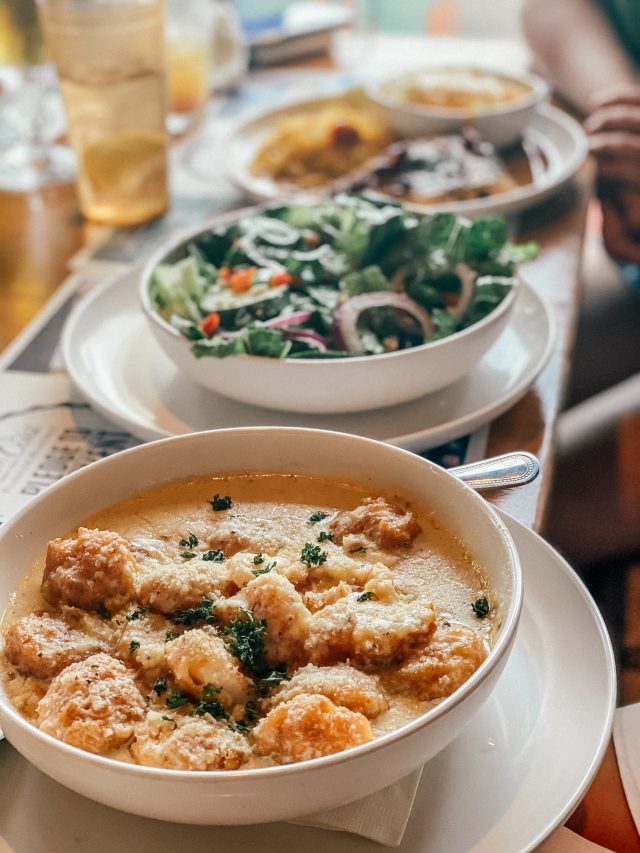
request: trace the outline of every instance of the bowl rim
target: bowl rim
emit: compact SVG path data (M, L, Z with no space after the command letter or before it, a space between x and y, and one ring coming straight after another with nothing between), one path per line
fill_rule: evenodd
M487 522L492 524L502 539L510 564L513 593L496 642L485 659L470 677L450 695L418 717L391 731L376 737L371 741L330 755L289 764L245 769L200 771L168 769L130 763L92 753L66 743L42 731L30 722L14 707L0 681L0 720L6 716L31 739L41 743L46 750L58 749L73 759L85 761L92 765L138 778L161 779L168 776L175 780L210 780L241 784L247 781L317 771L336 764L347 763L409 737L428 723L437 720L456 707L489 677L513 645L523 604L523 580L519 554L508 528L490 504L469 486L435 463L410 451L369 438L335 431L296 427L257 426L210 430L169 437L135 446L95 461L65 476L42 492L0 527L0 550L3 538L13 536L13 530L46 502L54 501L57 495L94 476L99 472L134 455L159 454L176 443L207 442L213 436L224 434L246 435L249 439L259 433L274 433L289 434L293 445L296 435L319 436L319 440L369 445L372 453L387 453L394 457L411 458L413 463L430 471L430 476L456 483L455 488L482 507L487 516ZM165 478L154 485L172 482ZM188 472L177 479L189 477ZM314 468L310 463L308 474Z
M368 363L372 364L430 351L446 348L459 340L473 336L479 331L493 324L510 311L521 288L522 279L518 271L512 278L513 284L498 305L482 318L469 326L437 340L425 342L416 346L390 352L330 359L296 358L274 358L249 354L231 355L219 360L231 363L268 364L286 365L294 370L313 369L317 371L336 369L336 365ZM275 200L212 216L196 226L183 230L163 247L159 248L147 259L140 272L138 288L138 299L145 316L152 326L182 345L183 349L190 349L193 342L189 340L159 314L152 304L150 294L150 287L154 271L171 254L217 225L221 225L239 218L256 214L275 205ZM431 215L406 208L415 215ZM466 224L474 221L464 216L459 216Z
M479 63L465 64L434 63L376 79L365 86L366 95L376 103L392 110L401 111L426 118L463 120L472 123L477 120L488 118L498 118L534 108L550 96L551 88L549 84L542 76L527 70L507 69ZM521 83L529 87L529 92L502 104L475 108L471 110L465 108L433 106L405 100L384 91L385 86L400 84L404 81L428 71L479 71L486 74Z

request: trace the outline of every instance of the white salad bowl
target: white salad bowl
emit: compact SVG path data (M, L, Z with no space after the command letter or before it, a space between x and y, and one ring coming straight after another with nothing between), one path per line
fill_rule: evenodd
M211 226L228 222L241 214L236 212L216 219L206 228L200 227L182 236L150 258L142 272L139 289L140 303L153 335L164 351L186 377L203 387L238 401L271 409L309 414L359 412L397 405L417 399L452 384L470 372L498 338L508 323L518 290L517 280L499 304L481 320L449 336L413 347L379 354L327 359L282 359L250 355L232 355L224 358L196 357L191 350L191 342L160 315L153 305L150 290L154 272L158 265L178 261L186 256L188 244L210 230Z
M80 750L41 732L18 713L0 688L0 723L8 740L30 762L58 782L105 805L147 817L194 824L242 824L291 819L341 805L388 786L418 768L451 742L491 694L512 649L522 605L522 581L518 555L508 530L489 505L472 490L443 469L410 452L364 438L332 432L286 428L248 428L190 434L142 445L89 465L52 486L0 528L0 606L4 611L14 590L36 559L41 558L50 539L64 534L101 509L151 487L195 475L250 472L310 474L358 483L377 493L398 493L432 510L468 548L482 566L495 601L497 633L488 657L461 687L422 716L366 744L330 756L284 766L230 771L177 771L124 763Z
M375 80L366 89L368 97L385 110L387 120L395 132L402 137L431 136L458 132L466 125L473 125L481 135L497 148L505 148L518 142L538 106L548 100L550 91L548 84L544 79L530 72L493 69L489 67L435 66ZM403 92L407 83L415 81L418 85L422 75L444 75L458 71L474 73L489 78L511 81L524 87L523 94L503 103L469 109L430 105L409 101Z

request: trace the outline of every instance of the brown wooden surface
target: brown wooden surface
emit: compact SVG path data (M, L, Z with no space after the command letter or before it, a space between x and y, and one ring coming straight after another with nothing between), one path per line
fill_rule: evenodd
M592 183L591 168L586 164L575 182L542 206L522 217L520 237L539 241L541 256L524 270L527 280L552 306L558 334L552 358L534 386L519 403L493 423L490 431L488 455L524 448L539 456L543 473L535 482L519 488L486 493L491 501L529 526L539 528L542 522L553 471L553 438L555 422L562 400L571 348L579 287L579 269L587 205ZM66 276L68 260L90 238L92 231L79 217L72 186L63 186L29 194L0 194L0 348L4 348L37 312Z

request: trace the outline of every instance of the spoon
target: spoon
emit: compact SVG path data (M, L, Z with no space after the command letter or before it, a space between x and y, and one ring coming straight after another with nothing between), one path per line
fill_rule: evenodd
M472 488L479 490L499 488L525 484L532 481L538 476L540 468L538 459L533 455L524 451L517 451L503 454L476 462L449 468L448 472L452 474Z

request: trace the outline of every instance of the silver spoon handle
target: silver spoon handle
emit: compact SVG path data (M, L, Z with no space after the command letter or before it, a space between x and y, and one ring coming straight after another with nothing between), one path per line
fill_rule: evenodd
M449 468L448 471L471 487L479 490L505 487L524 484L533 481L538 475L540 469L538 459L533 455L524 451L517 451L482 460L477 462Z

